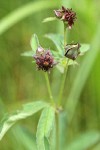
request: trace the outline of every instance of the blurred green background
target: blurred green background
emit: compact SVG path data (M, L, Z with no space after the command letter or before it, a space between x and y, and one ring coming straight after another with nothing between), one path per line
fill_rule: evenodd
M43 36L48 33L58 33L63 34L63 26L62 22L58 21L51 22L47 23L42 23L43 19L50 16L54 16L53 10L60 8L63 4L67 9L67 7L72 8L77 14L77 20L72 30L68 32L68 42L72 42L89 43L91 47L90 51L85 55L76 61L81 65L77 66L71 66L68 71L68 76L66 81L66 85L63 99L67 102L68 100L68 105L66 103L66 108L68 107L69 113L71 113L70 111L76 109L73 113L68 135L70 137L65 141L69 142L74 139L78 135L87 131L93 130L100 131L100 57L100 41L100 1L94 0L83 0L79 1L75 0L59 0L55 1L41 0L5 0L0 0L0 120L6 112L10 112L9 113L21 107L22 104L27 102L39 100L47 100L48 94L43 73L40 71L36 71L36 67L32 62L33 58L22 57L20 54L28 50L31 50L30 44L30 40L33 33L35 33L38 35L40 42L42 46L48 48L55 49L55 46L47 39ZM39 117L39 113L35 116L22 121L16 125L8 132L0 143L0 150L35 150L35 148L32 148L33 142L32 138L36 131L37 122ZM53 93L56 99L59 91L60 81L62 74L56 69L51 71L50 77L52 88ZM91 150L100 150L100 144L95 145L97 146L91 148ZM72 99L77 99L73 103Z

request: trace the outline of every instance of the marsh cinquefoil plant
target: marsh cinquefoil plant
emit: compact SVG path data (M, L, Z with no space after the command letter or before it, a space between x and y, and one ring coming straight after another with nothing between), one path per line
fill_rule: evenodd
M66 30L70 29L70 31L73 26L75 21L77 20L76 13L71 9L66 8L62 6L62 9L56 10L54 10L55 17L46 18L43 22L52 21L56 19L57 19L63 22L64 26L64 34L63 36L56 34L47 34L46 37L52 40L55 44L57 48L57 51L43 48L39 42L37 35L35 33L32 37L31 42L32 51L29 51L22 54L24 56L29 56L33 57L33 60L36 65L38 72L40 70L44 72L44 75L46 80L48 93L49 95L48 99L51 101L48 103L44 101L38 101L29 103L24 105L22 109L13 114L10 115L3 118L0 125L0 140L2 139L5 134L11 127L13 125L19 120L24 119L32 115L42 109L41 115L38 124L37 128L36 135L37 150L49 150L47 149L56 150L60 150L60 137L59 132L60 134L59 127L59 116L62 111L66 111L63 108L63 104L64 102L62 101L64 88L65 88L65 82L69 65L77 64L76 59L79 56L89 49L89 46L86 44L80 44L79 42L75 43L67 43L67 41L66 34L67 36ZM55 99L52 93L51 87L49 79L49 74L51 73L51 69L55 69L57 68L62 74L60 91L58 95L58 101L55 101ZM53 140L53 134L54 136L56 132L56 136ZM64 132L63 135L64 137ZM65 146L67 145L62 145Z

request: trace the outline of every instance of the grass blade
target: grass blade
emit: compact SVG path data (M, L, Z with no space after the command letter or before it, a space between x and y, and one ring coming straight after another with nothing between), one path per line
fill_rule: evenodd
M44 10L44 9L53 8L59 5L57 4L59 3L48 1L47 2L44 0L42 1L31 2L15 10L9 14L0 21L0 34L2 34L7 30L20 21L25 18L29 16L33 13L34 13Z
M81 135L72 142L66 149L67 150L87 150L88 149L97 143L100 142L100 133L96 131L92 132L94 131L90 132L88 132Z

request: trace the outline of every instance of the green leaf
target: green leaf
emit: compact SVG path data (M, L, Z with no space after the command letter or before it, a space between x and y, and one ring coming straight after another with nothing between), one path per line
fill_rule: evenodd
M54 107L53 109L50 105L49 107L47 107L43 110L41 115L40 118L37 129L36 137L37 139L37 144L38 150L42 149L40 150L46 150L45 147L44 141L44 137L49 138L50 132L52 128L54 121L55 114Z
M38 38L36 34L35 33L32 37L30 42L32 50L35 52L37 51L35 50L37 50L39 46L39 42Z
M57 51L51 50L52 53L55 58L58 59L62 58L62 57Z
M43 23L50 22L51 21L55 21L56 19L56 17L47 17L49 18L45 18L43 21Z
M61 57L64 57L64 53L65 51L63 43L65 42L63 42L64 40L63 36L62 36L59 34L55 34L49 33L51 34L46 34L45 37L46 37L51 40L52 40L52 41L55 45L57 47L58 51L61 56L59 57L63 56ZM90 49L90 45L88 44L81 44L80 50L81 54L83 54Z
M52 132L51 130L50 139L49 140L51 145L49 146L51 146L51 150L56 150L56 122L54 122Z
M23 145L24 148L28 150L33 150L31 149L36 150L37 150L36 142L36 138L34 134L30 131L28 130L29 129L24 127L26 126L21 126L17 125L11 130L10 134L11 132L11 137L12 137L15 142L16 140L16 146L15 144L16 148L18 143L19 146L20 144Z
M66 141L68 133L69 128L68 127L67 117L67 113L63 111L59 114L59 145L61 150L63 146L63 150L64 149L66 145ZM66 131L66 132L65 133L65 131Z
M92 130L91 132L89 132L82 134L71 143L66 149L67 150L86 150L90 148L94 145L100 141L100 133L96 131L93 132Z
M26 118L33 115L33 114L37 112L41 109L47 106L48 106L48 104L44 102L40 101L36 101L38 102L34 102L23 105L23 106L22 110L19 110L13 114L9 116L6 115L3 119L0 124L0 140L1 140L7 131L18 121Z
M63 40L63 36L62 36L59 34L55 34L49 33L51 34L46 34L45 37L51 40L52 40L52 41L55 45L57 47L58 51L61 56L64 56L64 53L65 49L64 51Z
M48 139L46 137L44 138L45 148L46 150L50 150L50 145Z
M90 49L90 45L88 44L81 44L80 50L81 54L84 53Z
M22 52L21 56L31 57L35 54L34 53L33 51L27 51L23 53Z

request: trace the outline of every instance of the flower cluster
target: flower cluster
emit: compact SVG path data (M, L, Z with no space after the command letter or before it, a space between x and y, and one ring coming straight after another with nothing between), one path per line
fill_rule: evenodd
M36 56L35 54L34 58L36 61L37 67L39 70L48 71L52 68L53 68L53 66L57 64L54 60L54 59L50 51L51 50L45 50L41 47L38 47L37 51L36 52Z
M40 46L39 46L36 51L36 55L35 53L34 58L35 59L38 70L48 71L56 65L57 63L54 59L50 50L46 50ZM63 22L66 26L67 27L72 28L72 25L74 25L74 21L76 20L76 14L72 9L68 9L67 7L67 9L63 6L62 5L62 9L56 10L54 10L56 17L62 21L63 21ZM64 56L68 58L68 59L72 59L73 61L78 57L80 53L80 49L81 45L78 43L74 43L76 44L67 44L65 47L65 52Z
M72 12L72 9L67 9L69 8L66 9L63 5L61 10L54 10L55 14L57 18L62 20L65 24L68 24L66 25L70 28L72 28L72 25L74 25L74 21L76 20L76 14L73 10Z

